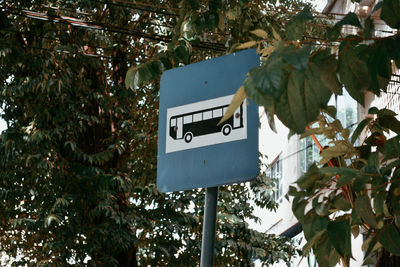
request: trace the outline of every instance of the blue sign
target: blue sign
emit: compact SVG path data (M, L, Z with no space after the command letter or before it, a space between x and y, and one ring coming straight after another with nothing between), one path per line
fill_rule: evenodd
M255 177L258 173L258 106L251 102L249 103L244 102L235 112L231 118L220 125L218 123L226 111L234 95L245 79L249 69L260 65L259 57L254 48L205 61L166 71L161 78L158 141L157 188L163 192L170 192L205 187L209 187L246 181Z

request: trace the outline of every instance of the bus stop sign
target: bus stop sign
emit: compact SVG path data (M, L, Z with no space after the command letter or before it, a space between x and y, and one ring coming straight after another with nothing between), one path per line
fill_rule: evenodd
M220 125L218 123L226 111L236 91L243 83L249 70L253 67L260 66L259 57L254 48L166 71L161 78L158 137L157 187L162 192L169 192L190 189L208 187L247 181L255 177L258 173L258 107L253 103L245 101L234 113L232 117Z

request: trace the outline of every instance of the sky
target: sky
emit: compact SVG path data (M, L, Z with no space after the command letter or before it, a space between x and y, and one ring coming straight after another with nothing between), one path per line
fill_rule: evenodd
M5 128L6 130L6 126L7 126L5 121L1 118L1 115L0 118L0 134ZM2 114L2 110L0 107L0 115Z
M3 121L0 117L0 133L2 131L6 128L6 124L5 121Z
M314 5L315 3L316 8L315 6L316 10L318 10L320 12L322 11L327 3L327 0L315 0L313 1L309 1L312 2Z

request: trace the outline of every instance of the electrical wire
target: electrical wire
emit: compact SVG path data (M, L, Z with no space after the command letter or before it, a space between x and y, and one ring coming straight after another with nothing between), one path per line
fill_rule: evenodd
M42 6L48 9L57 10L66 11L70 13L70 16L72 13L72 16L81 15L88 17L91 17L95 15L85 12L81 12L73 9L58 7L56 7L48 5L44 5ZM174 28L174 26L173 25L165 24L159 24L147 21L146 24L151 25L162 27L170 28ZM134 8L137 9L139 8Z
M98 30L108 32L123 34L157 41L166 42L170 42L173 37L169 36L153 33L152 34L133 29L129 29L122 27L96 22L90 22L74 18L64 17L52 17L46 14L42 13L23 10L19 11L11 10L3 7L3 12L19 16L36 19L56 22L73 26L87 28L93 30ZM208 50L213 50L219 52L225 52L226 48L224 44L201 41L201 42L192 44L193 47L196 48Z

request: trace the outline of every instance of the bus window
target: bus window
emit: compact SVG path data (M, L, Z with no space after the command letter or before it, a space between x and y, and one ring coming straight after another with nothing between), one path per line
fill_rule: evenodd
M170 125L171 127L176 126L176 118L172 119L171 118Z
M189 116L185 116L183 119L183 123L185 124L190 123L192 123L192 115L187 115Z
M203 120L211 119L212 117L212 112L210 111L205 111L207 112L203 112Z
M202 113L197 113L193 115L193 122L197 122L202 120Z
M220 109L216 109L212 111L213 115L213 119L214 118L222 117L222 108L218 108Z

